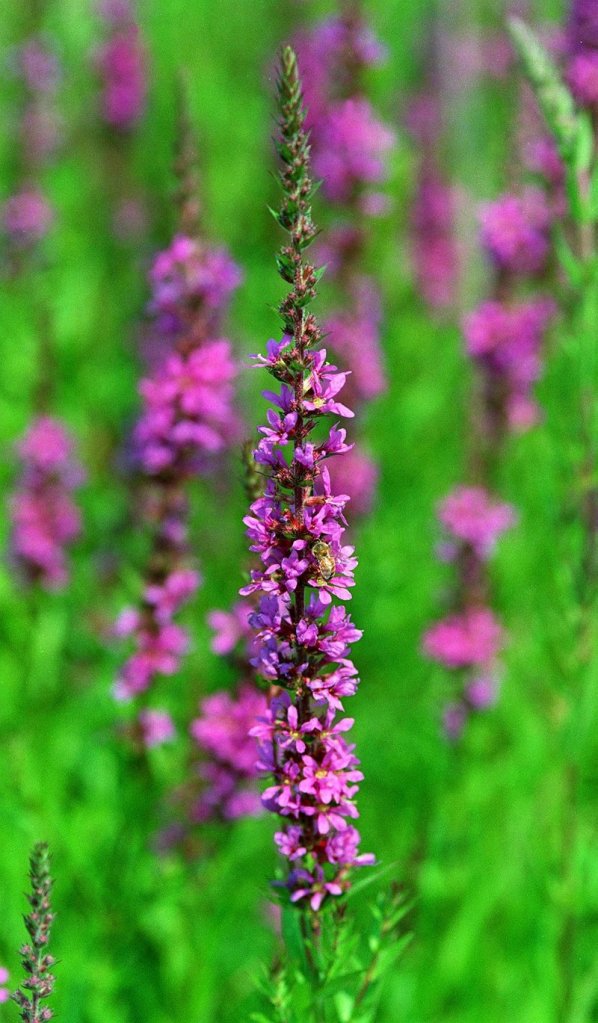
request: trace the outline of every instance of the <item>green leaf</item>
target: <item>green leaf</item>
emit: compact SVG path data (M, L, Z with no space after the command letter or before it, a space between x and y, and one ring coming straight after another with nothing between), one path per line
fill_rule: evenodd
M308 965L306 956L304 940L301 929L301 910L287 903L282 905L282 935L291 960L295 964L299 964L302 971L306 974L308 970Z
M580 122L572 96L562 80L556 66L533 32L521 19L513 17L508 22L509 30L515 47L520 57L545 119L565 162L574 164L578 156L578 137L581 131ZM582 145L579 155L585 158L585 149Z
M398 863L394 862L376 870L370 870L367 875L353 885L345 897L345 900L349 900L365 889L376 883L383 877L392 871L398 869Z

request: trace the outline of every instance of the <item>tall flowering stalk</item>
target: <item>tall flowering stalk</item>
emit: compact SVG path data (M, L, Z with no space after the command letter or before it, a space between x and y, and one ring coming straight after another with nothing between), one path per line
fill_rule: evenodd
M39 585L48 590L63 590L69 579L68 550L81 532L80 516L73 494L85 478L74 454L75 445L66 426L57 417L47 414L51 404L55 371L52 337L46 309L37 307L35 296L40 289L37 281L34 290L34 326L37 341L32 393L33 414L31 422L16 446L20 467L19 477L9 503L11 523L10 558L22 583ZM43 240L54 222L54 213L39 183L41 170L55 155L61 135L56 96L61 76L61 68L50 42L39 31L35 31L12 52L12 69L21 84L21 106L17 153L21 181L17 189L3 204L2 217L15 272L25 279L41 264ZM44 4L34 11L34 27L38 30Z
M382 302L376 283L366 270L372 219L384 213L388 204L382 189L388 177L388 155L395 142L393 131L377 117L366 91L365 76L368 69L382 61L385 51L368 26L360 0L347 0L339 4L339 13L297 35L297 50L304 73L306 93L306 126L310 133L315 175L322 180L322 190L331 219L330 228L318 254L336 287L335 303L324 324L329 346L342 369L349 370L346 395L353 407L363 407L386 390L387 382L380 345ZM377 480L377 466L359 444L343 459L333 460L329 466L335 487L351 496L353 515L369 511Z
M82 482L83 472L73 456L73 445L70 437L61 422L48 416L39 416L33 421L18 446L22 466L20 479L10 501L12 525L11 544L11 558L24 582L41 584L46 589L54 590L63 588L68 582L67 548L78 538L81 526L79 511L73 500L73 491Z
M20 1008L20 1018L27 1023L45 1023L55 1017L53 1011L43 1003L52 993L55 979L51 972L56 960L48 951L51 927L54 920L54 914L51 908L51 894L53 883L50 872L50 858L47 843L37 843L31 853L29 876L32 890L27 897L31 910L24 918L25 926L29 936L29 942L22 946L20 950L22 965L26 975L19 989L11 996Z
M455 187L448 178L443 163L443 141L444 128L440 86L437 73L438 57L434 54L433 69L426 68L428 80L423 90L410 98L405 118L405 124L415 148L415 180L409 216L410 257L416 290L429 311L438 316L453 312L457 308L460 288L461 256L457 236L457 208Z
M48 233L54 221L54 211L40 182L40 172L54 157L61 141L62 127L56 101L61 75L61 68L50 41L42 36L41 32L35 31L12 50L10 67L21 88L18 133L16 144L19 180L15 189L2 205L0 213L1 225L15 269L19 271L39 255L40 244ZM36 22L42 19L35 17Z
M479 243L490 267L490 293L464 318L463 331L466 351L474 368L468 448L467 482L455 488L437 508L443 537L438 549L441 559L454 565L454 583L450 591L447 616L433 625L423 636L423 653L452 672L451 696L445 706L443 718L446 735L458 739L471 712L487 709L495 702L502 671L500 657L506 636L494 611L489 563L498 537L516 521L515 510L495 496L496 477L509 434L526 432L540 420L542 414L534 395L535 386L542 374L545 337L557 311L555 301L544 292L552 254L551 235L555 213L554 197L538 185L528 185L507 191L491 202L483 203L479 212Z
M135 456L145 492L141 515L151 534L151 548L139 606L126 608L116 623L116 634L133 639L134 649L119 674L114 692L119 699L130 699L146 692L159 676L176 674L189 642L188 634L174 619L179 610L190 601L201 580L188 549L188 488L191 481L209 471L215 459L237 437L237 424L232 405L235 369L230 342L220 334L223 317L241 274L225 250L207 244L202 238L177 233L169 248L157 255L150 272L152 295L149 306L157 350L148 374L140 383L142 410L134 431ZM180 190L183 218L189 198L185 189Z
M280 175L283 197L276 219L290 237L277 256L278 273L291 288L279 307L283 328L282 341L269 341L266 355L256 359L278 381L278 389L264 394L273 403L253 457L269 476L264 495L253 502L246 524L251 547L261 561L241 595L259 594L259 604L249 620L256 634L255 669L272 687L269 711L254 729L261 743L261 768L272 778L262 797L265 807L283 819L275 839L290 868L285 883L292 902L307 900L314 914L330 896L339 896L350 887L351 867L373 862L373 856L358 854L359 833L350 822L359 815L354 801L361 776L352 746L344 738L354 721L342 716L344 698L355 693L358 682L356 669L350 657L350 646L361 637L343 606L332 600L349 600L356 562L353 547L343 545L345 496L333 494L325 460L348 450L345 431L336 425L325 427L327 417L352 417L353 413L337 399L347 376L328 363L319 326L309 309L321 274L305 255L317 232L311 217L312 181L301 88L294 51L286 46L281 55L278 95L280 115L277 147L283 166Z
M598 490L595 473L598 451L596 334L598 281L598 214L594 188L598 175L596 136L596 73L598 69L598 19L595 5L581 0L572 0L569 9L569 38L562 76L554 61L523 22L512 18L512 35L539 106L562 163L566 197L564 225L556 232L555 252L560 265L564 298L560 336L552 354L556 372L551 376L559 385L548 424L555 458L555 474L561 485L561 515L554 553L555 565L570 567L553 599L554 616L549 626L559 637L559 657L553 660L560 676L556 701L560 713L550 713L545 725L559 737L555 748L560 761L562 802L560 855L558 863L558 885L568 896L563 903L558 948L559 974L558 1011L561 1019L571 1018L580 999L580 980L590 975L595 952L588 920L592 917L583 867L595 846L595 831L580 826L579 810L594 776L596 760L596 603L598 595ZM567 390L561 390L562 380L568 381Z
M99 0L96 6L100 18L99 33L101 37L91 54L98 85L97 111L103 129L102 152L105 163L106 188L110 192L113 210L113 232L122 241L138 239L146 230L148 215L146 201L131 172L131 160L132 146L146 110L149 72L147 51L138 19L135 0Z

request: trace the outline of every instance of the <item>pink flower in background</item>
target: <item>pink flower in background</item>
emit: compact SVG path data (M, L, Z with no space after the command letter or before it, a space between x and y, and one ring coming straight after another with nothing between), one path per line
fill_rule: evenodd
M210 330L218 330L221 319L228 309L233 292L238 288L242 280L242 273L225 248L210 247L184 235L177 235L168 248L157 255L150 271L152 295L148 310L156 320L156 328L161 334L175 339L188 325L189 316L196 316L201 310L202 322L207 319Z
M151 476L174 471L188 475L202 470L208 457L219 452L237 435L237 419L232 407L234 378L237 374L230 343L222 338L206 342L186 356L176 353L170 356L153 377L142 379L139 390L144 400L144 410L137 424L134 437L144 471Z
M491 675L475 676L468 684L466 690L466 698L469 704L476 710L484 710L493 705L496 701L498 693L497 679Z
M62 70L57 56L51 47L40 37L34 36L23 43L16 51L14 62L16 70L31 93L51 93L55 92L62 76Z
M328 465L333 493L346 494L349 498L353 515L365 516L371 511L377 487L379 475L379 468L376 462L359 448L353 447L350 451L330 459Z
M506 194L493 201L482 206L480 214L481 232L481 243L498 268L520 276L537 274L545 266L549 251L549 233L552 217L544 194L540 189L529 188L521 196Z
M261 803L256 783L258 775L258 748L256 739L249 733L257 718L266 713L267 703L265 694L258 691L253 685L244 684L235 695L224 692L217 693L205 699L200 706L200 716L191 723L191 734L204 756L198 767L198 773L204 784L194 812L195 820L202 821L215 817L229 819L261 812Z
M81 524L79 512L72 498L72 492L83 481L83 472L73 456L73 444L65 428L58 420L46 416L35 420L17 447L22 463L21 476L10 503L12 525L11 548L13 559L26 580L39 583L50 590L64 587L68 580L66 549L80 534Z
M171 717L167 712L163 711L148 709L140 712L139 719L143 743L148 748L152 748L156 746L161 745L173 738L176 734L174 725Z
M346 383L345 394L348 401L372 399L386 390L387 382L382 360L379 335L382 316L380 296L371 278L361 277L353 282L353 305L329 316L325 324L325 330L329 337L329 344L340 357L344 366L351 374Z
M318 125L314 142L314 170L317 176L322 178L324 194L333 202L346 202L359 185L378 183L386 178L385 157L396 142L394 133L376 117L369 102L361 98L353 98L335 104L328 109L325 119Z
M524 429L537 420L536 407L531 394L532 387L541 374L544 337L556 312L556 305L552 299L541 296L509 305L496 301L485 301L466 317L464 324L464 334L468 353L478 362L488 377L499 381L504 394L507 422L512 429Z
M459 281L459 254L457 244L455 222L455 198L453 189L445 183L439 171L430 160L423 160L416 182L416 191L411 212L411 251L417 286L420 294L426 304L435 310L451 308L455 304Z
M567 31L568 64L566 70L567 81L578 103L583 106L591 107L598 105L598 15L595 0L571 0Z
M16 248L26 248L38 242L45 237L51 227L54 217L51 206L43 195L36 187L26 187L9 197L2 206L1 215L2 228Z
M510 505L493 499L484 488L472 486L459 486L446 497L438 508L438 517L449 536L470 546L480 560L485 560L492 554L497 540L502 533L514 525L517 520L515 509ZM451 559L457 556L456 548Z
M452 615L437 623L427 630L423 639L423 651L428 657L439 662L449 669L463 668L476 665L483 666L492 665L501 647L503 639L503 631L492 611L487 608L469 608L459 614Z
M594 106L598 104L598 50L594 52L586 52L577 54L573 56L568 66L566 75L567 81L576 100L583 106Z
M101 110L105 122L117 131L126 133L134 129L144 113L146 100L147 82L146 54L131 4L125 3L113 4L100 8L109 29L109 36L96 54L95 63L102 82Z
M361 67L369 67L379 64L385 57L386 49L365 23L350 25L342 18L335 17L323 20L309 30L298 33L294 41L294 46L303 72L305 105L307 110L308 125L311 130L321 119L334 96L335 90L342 91L347 85L346 58Z

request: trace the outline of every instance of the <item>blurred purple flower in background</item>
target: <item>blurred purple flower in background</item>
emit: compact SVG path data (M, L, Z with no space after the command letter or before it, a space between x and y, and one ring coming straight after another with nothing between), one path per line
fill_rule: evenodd
M258 744L250 732L257 719L266 712L267 702L266 695L258 691L253 685L245 683L233 695L225 692L216 693L204 699L200 705L200 716L191 723L190 733L205 757L196 767L203 786L192 811L196 823L214 818L229 819L260 813L262 806L257 786L259 772L257 764Z
M67 548L78 537L81 527L80 515L72 497L73 491L83 482L83 473L73 454L73 443L66 429L59 420L44 416L33 421L18 447L22 467L20 478L10 503L12 525L11 544L11 556L24 579L32 583L38 582L47 589L60 589L68 583Z
M567 57L566 76L570 87L578 103L585 107L596 107L598 103L598 9L594 0L572 0L567 27Z
M4 203L1 210L1 221L3 230L5 234L16 249L27 249L39 242L46 236L54 220L54 214L50 205L42 193L35 186L28 186L9 197Z
M176 731L171 717L167 712L154 709L149 709L140 711L139 720L143 742L146 747L151 748L165 743L174 738Z
M507 193L491 203L484 204L480 210L481 244L498 268L520 276L538 274L545 266L550 247L549 234L552 219L544 191L537 188L527 188L521 196Z
M95 55L95 64L102 81L101 110L106 124L118 132L127 133L134 129L144 113L146 100L147 82L146 51L141 39L132 2L103 3L98 9L105 22L108 36Z

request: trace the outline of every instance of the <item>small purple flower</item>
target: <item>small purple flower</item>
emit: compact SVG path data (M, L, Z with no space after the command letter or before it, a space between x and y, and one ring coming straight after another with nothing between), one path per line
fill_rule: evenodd
M331 105L315 131L314 152L314 171L323 181L324 194L333 202L345 202L357 187L366 184L376 184L384 181L387 173L385 158L395 143L394 133L383 123L375 117L372 107L366 99L354 98Z
M465 695L470 706L477 710L484 710L494 705L496 701L498 693L498 688L496 676L491 675L476 675L467 686Z
M202 821L215 817L229 819L260 813L261 805L255 782L258 776L258 744L252 732L252 726L267 713L266 697L251 685L243 684L236 694L217 693L205 699L200 706L200 716L192 722L190 731L204 757L198 768L202 789L194 810L195 820Z
M380 327L382 316L380 297L372 281L365 277L353 282L353 303L342 311L328 317L324 327L330 339L330 345L342 360L343 365L352 373L347 382L346 394L349 401L370 400L386 391L387 382L380 349Z
M443 710L442 719L442 726L445 737L451 742L455 742L461 738L464 729L467 722L468 714L468 709L462 702L453 702L447 704Z
M4 232L16 248L27 248L41 241L47 234L53 222L54 216L51 206L41 192L36 187L26 187L9 197L4 203L1 210L1 221Z
M506 530L513 526L517 520L515 510L512 506L502 502L494 501L484 488L460 486L450 493L439 506L438 513L439 520L451 537L471 547L480 560L485 560L492 554L498 537ZM453 560L457 555L456 549L449 560Z
M108 8L105 18L110 35L95 54L95 65L102 81L101 110L103 118L107 125L117 131L127 133L134 129L144 113L147 89L146 54L130 3Z
M455 305L459 283L460 254L457 246L455 198L454 189L446 183L434 160L424 152L416 183L416 190L411 211L411 252L417 289L425 303L434 311L448 309Z
M481 243L498 268L519 276L533 275L538 273L544 268L549 250L549 231L551 223L551 214L544 194L540 189L529 188L520 196L507 193L496 200L483 206L480 213L481 231Z
M567 29L568 56L569 60L566 72L567 81L576 99L581 106L593 107L598 104L598 18L593 0L572 0Z
M171 716L166 712L153 709L140 711L139 720L143 742L146 747L151 748L162 744L175 737L175 728Z
M450 669L474 666L486 667L493 664L503 642L503 631L490 608L469 608L460 614L452 615L437 623L427 630L423 639L423 650L426 655Z

